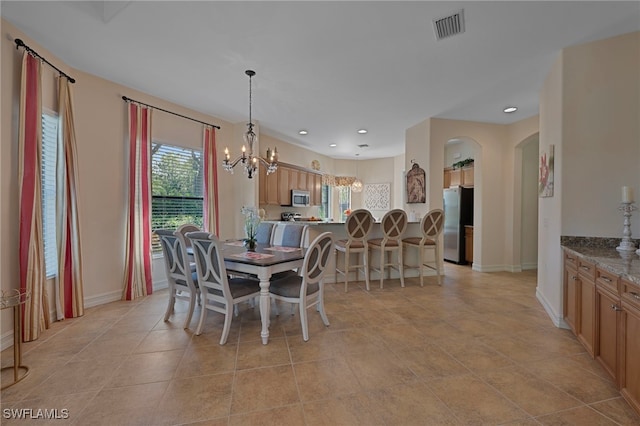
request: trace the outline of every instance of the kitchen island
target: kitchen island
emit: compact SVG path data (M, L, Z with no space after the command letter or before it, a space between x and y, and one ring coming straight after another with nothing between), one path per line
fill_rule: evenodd
M302 225L309 225L309 232L308 234L309 242L319 235L324 232L332 232L336 240L349 238L348 237L344 222L309 221L297 220L294 223ZM403 238L416 236L421 236L420 225L420 221L408 222ZM405 264L412 265L416 265L420 262L416 250L404 250L403 256ZM326 282L335 282L335 256L332 257L326 277ZM380 222L375 222L368 238L382 238L383 234ZM409 269L404 272L405 278L414 277L419 277L419 269ZM429 268L424 268L424 277L435 276L435 271ZM371 265L379 266L379 256L372 256ZM391 268L391 278L399 278L399 272ZM379 279L379 276L373 271L371 278L372 281ZM351 271L349 281L355 280L355 271ZM427 262L433 262L433 257L427 257ZM443 271L442 259L440 259L440 270ZM290 223L279 221L266 221L276 223ZM429 250L427 256L433 256ZM359 277L364 280L362 272ZM425 284L430 282L428 279Z

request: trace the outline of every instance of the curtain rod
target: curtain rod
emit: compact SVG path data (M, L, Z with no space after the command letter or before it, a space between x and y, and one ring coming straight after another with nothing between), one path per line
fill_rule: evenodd
M71 77L58 68L43 57L31 48L24 43L21 39L15 39L16 49L23 47L27 51L44 62L48 65L56 70L60 75L66 77L70 83L75 83L75 79Z
M127 102L132 102L152 108L167 113L186 119L206 125L208 125L218 129L220 129L220 126L204 122L193 118L183 115L170 111L148 104L129 98L125 96L122 96L122 99Z

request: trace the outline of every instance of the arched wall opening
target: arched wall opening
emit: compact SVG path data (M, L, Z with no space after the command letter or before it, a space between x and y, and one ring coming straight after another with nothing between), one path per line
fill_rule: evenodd
M472 250L467 253L461 254L462 259L467 260L471 263L472 269L476 259L481 258L482 254L481 248L482 246L481 242L482 234L480 227L480 215L482 192L481 173L477 172L481 169L482 161L481 157L482 153L482 148L480 144L472 138L465 136L451 137L445 142L444 151L444 164L445 168L451 168L456 163L470 159L473 159L473 177L471 181L463 179L460 182L460 186L473 189L474 197L473 208L473 219L472 224L466 224L472 226L471 238L467 237L465 243L471 242L472 246ZM442 202L447 216L447 207L446 202ZM463 226L460 232L466 232ZM445 246L448 244L445 236ZM451 182L456 186L458 182Z
M511 246L512 257L511 268L512 273L524 270L537 269L538 225L538 185L539 133L535 133L517 143L514 148L513 193L513 214Z

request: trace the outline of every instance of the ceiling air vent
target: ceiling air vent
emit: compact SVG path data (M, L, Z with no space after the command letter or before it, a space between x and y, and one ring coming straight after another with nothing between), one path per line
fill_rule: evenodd
M465 32L464 15L464 10L462 9L454 13L445 17L433 20L436 39L439 40L458 34Z

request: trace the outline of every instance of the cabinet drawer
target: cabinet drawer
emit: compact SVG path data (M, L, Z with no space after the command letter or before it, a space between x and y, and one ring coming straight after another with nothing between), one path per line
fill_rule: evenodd
M619 294L619 278L617 275L602 269L598 267L596 270L596 285L606 288L610 291L616 294Z
M627 303L631 306L639 310L640 310L640 285L635 284L629 281L622 279L621 282L621 287L620 291L622 300Z
M564 253L564 258L565 266L572 267L573 269L577 269L578 265L578 257L577 255L565 250Z
M583 259L579 258L578 261L578 272L583 278L588 280L595 283L595 269L596 269L594 264Z

